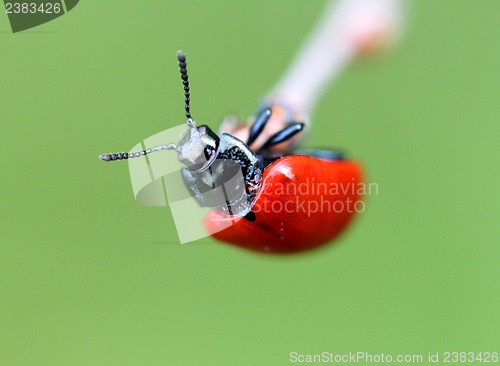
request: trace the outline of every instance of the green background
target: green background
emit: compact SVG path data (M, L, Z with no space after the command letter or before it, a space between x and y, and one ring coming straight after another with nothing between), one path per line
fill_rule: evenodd
M12 35L6 16L0 14L1 185L0 260L0 365L288 365L290 352L309 353L324 352L420 353L454 351L500 351L500 253L498 144L500 108L500 4L497 0L415 1L412 5L408 30L402 43L390 54L355 63L329 90L318 107L308 146L341 146L364 164L370 181L379 183L379 195L367 198L368 209L336 244L308 254L284 257L254 254L207 239L180 246L169 209L138 206L133 198L126 164L104 164L97 159L99 153L127 149L144 138L183 122L182 91L174 53L181 48L189 55L193 113L198 121L215 126L229 111L248 116L279 77L322 10L324 2L274 1L169 1L139 2L86 0L65 16L31 30Z

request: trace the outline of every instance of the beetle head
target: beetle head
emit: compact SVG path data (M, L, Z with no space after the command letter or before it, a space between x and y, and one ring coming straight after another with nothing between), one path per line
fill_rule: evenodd
M181 140L177 149L178 157L179 161L185 165L190 169L198 169L209 161L215 159L216 153L220 140L218 136L206 125L201 125L196 127L194 126L190 128Z

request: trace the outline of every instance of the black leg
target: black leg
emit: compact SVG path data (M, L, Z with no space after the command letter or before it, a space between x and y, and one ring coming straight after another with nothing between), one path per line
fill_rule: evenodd
M260 151L264 150L272 146L288 140L296 134L302 131L304 127L304 123L293 123L275 134L269 138L266 142L259 150Z
M267 108L262 112L260 114L252 125L250 129L249 136L247 141L247 145L249 145L253 143L258 137L261 133L265 127L272 113L272 112L271 108Z
M294 152L294 154L300 155L304 155L313 157L318 158L323 160L334 161L340 161L345 159L345 155L344 152L336 150L309 149L299 149Z
M244 217L244 219L245 219L250 222L255 222L256 220L256 216L254 212L252 211L248 212Z

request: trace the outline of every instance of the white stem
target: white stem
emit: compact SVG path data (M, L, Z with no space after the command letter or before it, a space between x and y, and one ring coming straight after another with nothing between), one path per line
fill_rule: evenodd
M341 0L328 3L322 18L298 53L290 67L269 95L267 99L273 102L287 105L297 112L306 116L310 116L316 104L326 88L356 56L364 46L374 38L391 33L396 34L400 27L401 19L401 5L399 0Z

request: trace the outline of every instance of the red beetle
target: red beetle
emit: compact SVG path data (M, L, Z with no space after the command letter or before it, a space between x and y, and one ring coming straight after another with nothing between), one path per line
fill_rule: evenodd
M316 157L304 155L292 155L282 157L263 170L262 187L258 193L252 210L255 214L254 221L240 220L227 228L225 221L230 219L227 214L217 210L210 213L204 224L216 239L245 248L263 252L290 253L312 249L327 243L343 231L359 208L360 197L357 186L362 180L362 169L357 163L336 158L331 160L325 152L325 156ZM339 190L332 187L344 187ZM308 187L303 190L298 187Z
M200 205L214 209L205 220L204 226L216 239L255 251L277 253L290 253L308 250L327 243L344 230L362 203L358 187L362 182L362 168L356 163L345 159L340 152L321 150L296 150L297 138L304 128L304 124L289 119L289 114L282 106L264 106L258 114L254 122L245 132L246 142L229 133L223 133L219 136L206 125L196 126L190 114L190 93L185 54L178 52L178 59L185 92L186 123L189 129L178 145L171 144L159 146L138 152L100 155L102 160L109 161L140 157L159 150L176 150L178 158L186 167L182 169L183 180L190 193ZM223 191L224 197L211 194L216 190ZM276 128L277 124L282 126L277 130L266 134L266 130Z

